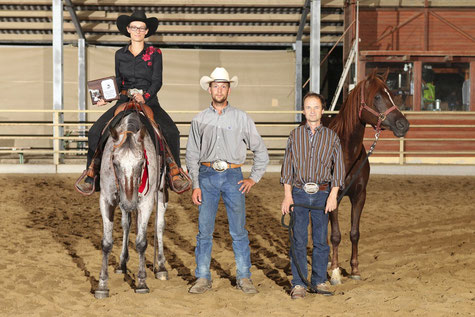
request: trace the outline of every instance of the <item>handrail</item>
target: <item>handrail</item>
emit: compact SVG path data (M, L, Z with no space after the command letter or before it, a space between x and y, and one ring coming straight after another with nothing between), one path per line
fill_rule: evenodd
M60 142L87 142L87 137L77 134L85 131L71 130L76 135L54 136L59 134L57 130L78 127L89 127L94 123L88 122L71 122L55 123L51 120L42 122L35 121L31 122L26 121L12 122L4 121L0 122L0 128L33 126L38 127L51 127L57 132L50 135L16 135L0 134L0 140L52 140L58 150L45 148L23 148L16 146L0 148L0 154L10 154L14 153L29 154L52 154L54 158L53 163L59 165L59 155L83 155L87 153L86 149L77 148L64 150L59 147ZM380 136L380 143L399 141L399 150L381 149L376 148L375 152L376 156L387 155L398 159L399 164L406 164L406 157L424 155L430 156L437 155L456 155L471 156L475 163L475 152L466 147L458 151L452 145L450 150L435 149L430 151L410 150L405 149L408 142L441 142L447 142L451 144L455 142L474 142L473 132L465 138L461 137L413 137L407 137L401 138ZM419 122L415 124L411 124L411 128L433 129L438 128L449 128L451 132L460 129L475 128L475 112L427 111L404 111L403 113ZM47 109L43 110L35 109L8 109L0 111L7 113L51 113L55 116L68 113L104 113L107 109L101 110L61 110ZM271 124L267 118L261 123L256 120L256 126L263 128L273 127L286 128L296 127L300 123L286 122L276 122ZM290 110L262 111L258 110L245 111L250 114L292 114L300 113L300 111ZM288 134L284 133L272 135L272 133L263 134L263 139L271 142L287 140ZM438 115L448 115L453 118L444 118L444 124L424 124L420 121L427 120L431 121L440 117ZM283 154L285 150L285 143L270 147L269 152L275 154ZM202 111L176 110L168 110L169 114L194 114ZM190 125L190 121L182 121L176 125L186 127ZM456 124L446 123L451 120L464 120L463 124ZM372 137L365 137L364 141L374 141ZM338 111L326 111L327 114L336 114ZM467 124L467 120L473 120L474 124ZM181 137L185 140L189 136L185 135Z

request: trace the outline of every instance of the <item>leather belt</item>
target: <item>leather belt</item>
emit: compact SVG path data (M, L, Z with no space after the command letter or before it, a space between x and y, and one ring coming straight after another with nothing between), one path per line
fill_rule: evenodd
M226 169L233 168L238 168L242 166L244 164L238 164L228 163L224 161L217 161L213 162L202 162L201 164L208 167L212 167L214 169L219 172L225 171Z
M306 183L302 188L306 193L310 194L314 194L318 192L318 191L327 190L329 186L329 184L328 183L320 184L321 185L314 183Z

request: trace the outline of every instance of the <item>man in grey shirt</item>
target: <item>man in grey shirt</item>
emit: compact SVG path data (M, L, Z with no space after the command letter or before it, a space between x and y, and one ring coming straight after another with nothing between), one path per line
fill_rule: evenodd
M262 177L269 161L267 150L259 134L253 121L245 112L233 107L228 103L227 99L232 87L237 87L237 76L230 79L227 71L223 68L217 67L210 76L203 76L200 81L201 87L210 93L212 101L209 107L194 117L191 124L186 153L186 165L192 180L193 188L192 197L193 203L199 206L199 230L195 252L197 266L195 272L197 280L188 292L196 294L204 293L211 288L211 279L210 266L214 226L219 200L222 195L226 208L237 269L237 288L250 294L258 292L252 283L250 269L251 265L248 233L245 227L245 195ZM249 178L244 179L240 168L245 161L248 148L254 153L254 163Z

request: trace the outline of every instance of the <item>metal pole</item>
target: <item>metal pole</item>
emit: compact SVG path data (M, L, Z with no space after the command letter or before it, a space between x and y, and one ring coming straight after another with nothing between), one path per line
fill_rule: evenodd
M86 69L86 44L85 39L81 38L78 41L78 109L82 111L86 111L86 74L87 76ZM86 112L78 112L78 118L79 122L86 122ZM79 126L79 136L84 137L85 135L85 126ZM84 142L80 142L78 147L83 148L84 146Z
M64 110L63 99L63 4L61 0L53 0L53 4L52 8L53 14L53 110ZM62 156L57 151L63 150L63 143L58 139L53 140L53 149L55 152L53 156L55 165L58 165L62 161ZM63 113L53 113L53 123L55 124L64 123L64 117ZM53 128L53 137L64 137L64 127L57 128L59 129Z
M356 43L355 50L356 50L355 55L355 65L354 84L356 85L358 81L358 71L359 45L359 0L357 0L356 7L356 35L355 39Z
M310 79L311 77L310 86L310 91L318 93L320 92L320 47L321 9L321 0L312 0L311 5L311 20L310 43Z
M296 71L295 94L295 110L299 112L302 108L301 109L302 103L302 70L302 42L301 40L297 40L295 45L296 57ZM301 120L301 113L296 113L295 118L295 122L300 122Z

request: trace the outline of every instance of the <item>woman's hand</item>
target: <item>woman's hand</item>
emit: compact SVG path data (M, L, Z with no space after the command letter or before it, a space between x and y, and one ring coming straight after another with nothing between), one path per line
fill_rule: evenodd
M137 93L132 96L134 96L134 100L138 103L140 104L144 104L145 102L145 101L142 94L138 93Z
M99 106L103 106L108 103L103 99L102 98L94 105Z

